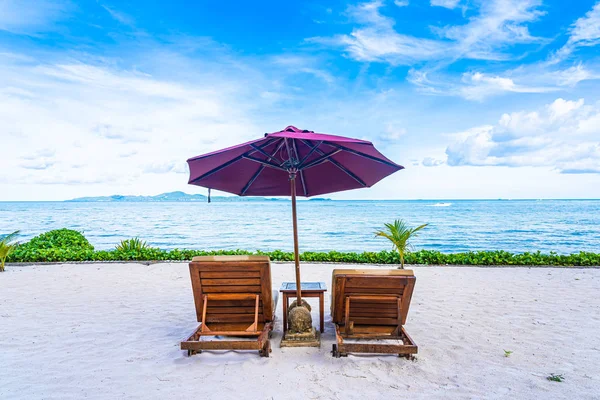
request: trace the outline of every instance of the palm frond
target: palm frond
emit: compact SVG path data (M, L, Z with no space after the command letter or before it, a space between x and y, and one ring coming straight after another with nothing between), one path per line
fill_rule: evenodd
M14 250L17 246L19 244L13 241L19 233L19 230L5 236L0 239L0 272L3 272L5 264L6 259Z
M4 243L8 244L9 243L19 235L20 231L17 230L17 231L11 233L0 238L0 243Z
M401 265L403 268L404 262L404 254L412 248L410 241L411 238L417 235L417 232L425 228L428 224L421 225L415 228L411 228L402 220L396 220L392 223L385 223L384 225L385 229L374 232L376 237L386 237L392 244L394 250L398 251L400 257Z

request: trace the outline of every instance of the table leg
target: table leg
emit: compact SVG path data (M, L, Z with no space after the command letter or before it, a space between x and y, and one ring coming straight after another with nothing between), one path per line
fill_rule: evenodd
M324 331L324 294L320 292L319 296L320 316L320 332L323 333Z
M283 329L284 335L287 330L288 306L289 306L288 302L288 298L287 293L283 293Z

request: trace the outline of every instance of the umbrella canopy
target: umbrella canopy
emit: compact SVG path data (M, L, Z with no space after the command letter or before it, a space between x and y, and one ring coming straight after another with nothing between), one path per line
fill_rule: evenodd
M301 305L301 293L296 208L296 195L306 197L372 186L387 176L403 168L380 153L371 142L299 129L293 126L289 126L281 131L265 134L263 138L188 159L190 173L189 184L192 184L244 196L291 196L297 292L297 304Z
M244 196L290 196L290 173L297 173L296 189L297 195L307 197L359 188L370 187L385 177L403 168L391 161L379 152L371 142L332 135L321 134L289 126L282 131L266 134L263 138L188 159L190 174L189 183L196 185Z

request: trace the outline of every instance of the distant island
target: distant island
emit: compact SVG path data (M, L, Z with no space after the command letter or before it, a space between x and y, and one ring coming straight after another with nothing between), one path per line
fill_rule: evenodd
M200 194L188 194L180 191L176 191L152 196L115 195L110 196L84 197L66 200L68 202L208 202L207 196ZM289 201L288 198L245 197L237 196L211 196L211 202L231 202L264 201ZM332 199L320 198L309 199L311 200L322 201L329 201Z

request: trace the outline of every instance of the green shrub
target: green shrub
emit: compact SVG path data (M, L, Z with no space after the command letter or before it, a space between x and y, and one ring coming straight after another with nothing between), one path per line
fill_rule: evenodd
M49 249L61 249L84 250L94 250L94 248L81 232L68 229L57 229L59 230L54 230L38 235L20 247L25 247L36 250Z
M116 250L120 252L129 252L131 251L136 252L140 252L148 248L147 242L143 241L136 237L136 238L129 239L123 240L116 246Z

